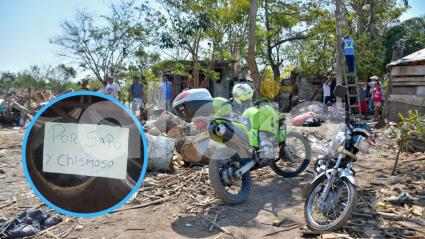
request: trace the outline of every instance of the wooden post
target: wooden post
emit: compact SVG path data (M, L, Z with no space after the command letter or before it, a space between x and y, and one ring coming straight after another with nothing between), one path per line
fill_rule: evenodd
M344 66L343 67L342 48L342 39L341 30L342 26L341 5L341 0L336 0L336 8L335 12L336 22L336 43L335 47L336 47L335 51L336 63L336 83L342 85L342 80L343 74L342 70ZM342 100L339 98L337 98L337 104L340 108L342 105Z
M342 54L342 46L341 42L342 38L341 29L342 24L341 11L341 0L336 0L336 8L335 12L336 22L336 80L337 84L342 84L342 69L343 65Z

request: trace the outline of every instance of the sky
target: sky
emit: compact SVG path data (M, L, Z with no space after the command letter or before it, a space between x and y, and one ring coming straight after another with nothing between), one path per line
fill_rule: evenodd
M109 12L108 7L110 0L0 0L0 71L11 71L15 72L27 69L32 65L56 65L62 63L67 63L67 60L56 55L55 53L58 49L53 45L48 40L61 33L60 23L66 20L73 20L76 9L85 9L90 12L95 12L98 14L106 14ZM425 0L409 0L411 7L407 12L402 15L401 21L413 17L425 15Z

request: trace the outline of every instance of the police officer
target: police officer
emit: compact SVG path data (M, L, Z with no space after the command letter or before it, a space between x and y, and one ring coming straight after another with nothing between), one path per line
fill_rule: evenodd
M351 36L347 36L343 39L342 44L342 46L346 61L348 69L348 73L354 73L355 69L355 45L354 41L349 37Z

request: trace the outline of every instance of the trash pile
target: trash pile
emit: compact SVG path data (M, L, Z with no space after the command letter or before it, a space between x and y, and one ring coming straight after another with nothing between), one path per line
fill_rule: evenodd
M56 96L52 91L45 90L43 91L35 91L30 97L26 92L20 91L14 92L10 92L6 94L0 96L0 122L16 124L23 126L32 119L32 118L35 113L40 107L48 102ZM28 101L30 98L30 104L28 107Z
M206 208L211 207L215 199L208 178L208 166L195 166L190 168L181 168L173 174L161 173L149 173L145 178L141 187L136 196L133 197L133 202L134 206L124 207L118 211L140 208L152 205L160 204L164 202L170 202L175 205L177 205L186 213L198 213L203 212Z
M0 222L0 237L11 238L20 238L28 236L34 235L45 229L53 226L63 221L59 215L51 215L50 213L43 211L39 209L30 209L25 211L13 218L5 222Z
M409 154L404 154L396 175L392 176L384 174L379 176L367 186L360 186L358 192L356 208L350 221L342 230L352 237L397 238L405 238L409 237L420 238L425 238L425 162L425 154L421 153ZM327 239L333 237L323 237ZM345 238L351 238L346 235Z

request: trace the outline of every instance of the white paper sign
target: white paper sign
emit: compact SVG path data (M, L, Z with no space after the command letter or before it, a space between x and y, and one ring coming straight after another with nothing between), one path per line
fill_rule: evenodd
M87 124L65 123L45 122L43 156L43 171L53 173L71 174L121 179L125 179L127 172L128 149L129 129L104 125Z

